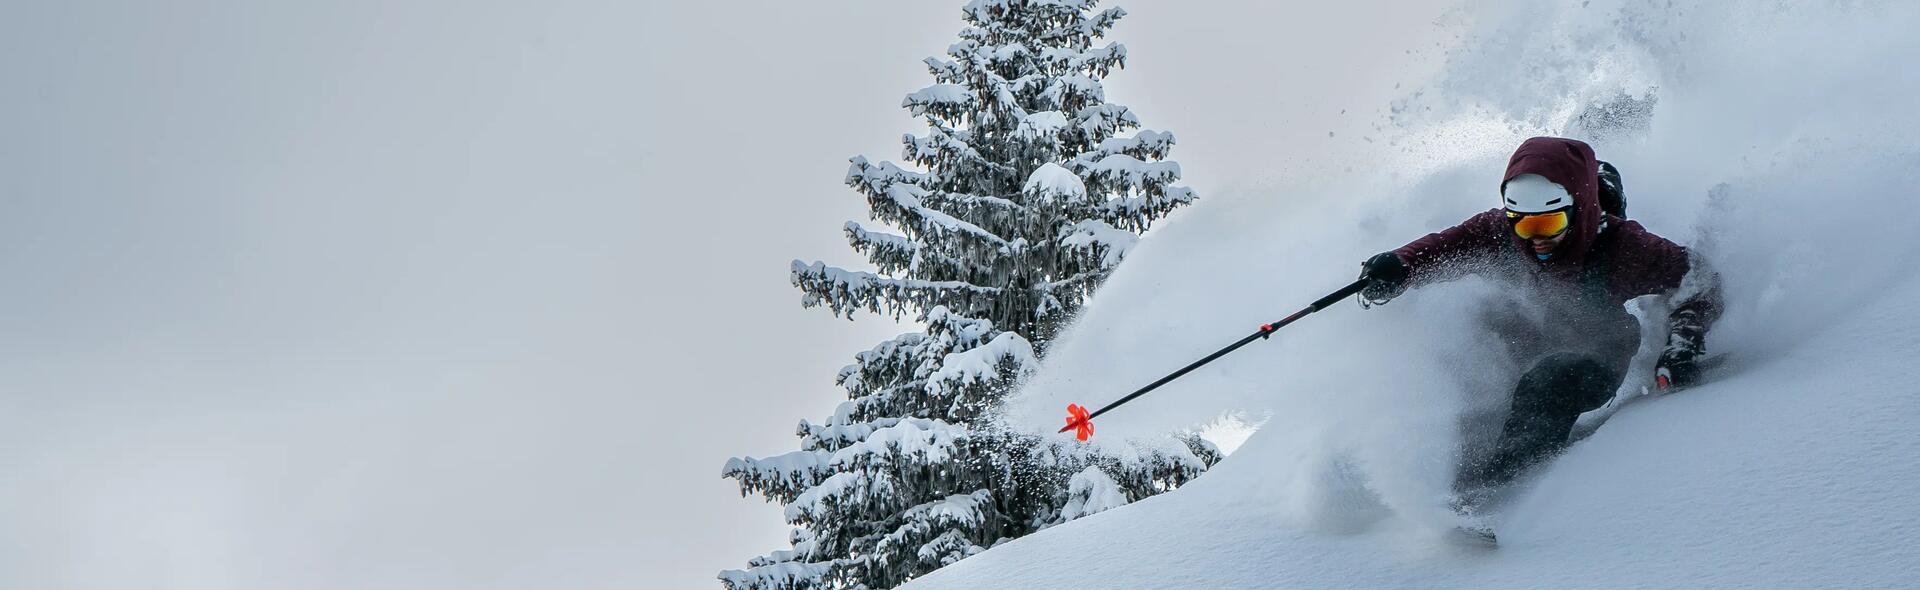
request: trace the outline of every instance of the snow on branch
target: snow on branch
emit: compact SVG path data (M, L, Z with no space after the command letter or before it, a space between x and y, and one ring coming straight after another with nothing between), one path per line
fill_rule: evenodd
M915 332L903 334L883 342L868 350L855 355L856 363L843 367L836 377L836 383L846 389L850 398L859 398L871 395L883 388L892 387L923 377L931 368L922 369L922 365L930 365L935 361L923 353L934 337L925 333Z
M963 14L970 22L983 23L996 23L1003 19L1017 16L1029 18L1064 17L1077 20L1081 13L1093 7L1097 0L972 0L963 7Z
M921 562L925 563L931 568L943 567L985 550L986 549L970 541L958 529L948 530L933 540L921 546L914 554Z
M1087 188L1080 176L1060 165L1050 162L1033 171L1022 189L1034 202L1073 202L1084 201L1087 197Z
M1144 231L1152 220L1163 216L1174 208L1188 204L1197 198L1191 189L1181 186L1165 186L1156 191L1151 189L1125 197L1111 199L1099 206L1105 220L1114 226L1137 231Z
M995 333L995 327L991 321L964 316L945 306L931 308L921 320L927 325L929 334L937 338L950 349L969 349L980 345Z
M1024 45L1016 42L1002 45L994 48L986 54L989 59L989 64L1004 67L1011 69L1012 64L1030 59L1031 51Z
M1091 163L1111 155L1122 154L1143 160L1158 160L1166 157L1175 141L1174 134L1149 130L1141 130L1131 137L1117 137L1109 138L1099 143L1095 151L1077 156L1075 160Z
M1125 45L1115 42L1099 48L1088 49L1080 54L1078 67L1090 70L1093 74L1104 77L1114 69L1123 68L1128 54ZM1093 26L1111 26L1112 22L1123 16L1125 12L1116 7L1102 14L1112 13L1113 17L1103 25Z
M936 84L909 94L903 99L902 107L907 108L916 116L935 116L953 120L963 120L968 113L979 105L978 100L967 86L956 84Z
M963 241L959 244L943 244L948 251L957 255L983 254L992 255L1011 249L1013 245L1005 239L976 225L926 205L923 200L939 196L913 183L899 182L898 168L883 162L881 166L870 165L864 157L853 157L845 181L867 196L872 213L875 218L895 225L908 232L908 237L928 242Z
M1082 256L1099 260L1099 268L1114 268L1123 259L1138 242L1139 236L1132 232L1115 228L1102 220L1084 220L1073 225L1060 242L1062 246Z
M898 273L914 266L918 258L919 248L915 243L903 236L884 232L870 231L857 222L849 221L843 226L851 246L858 252L863 254L883 273Z
M890 162L884 161L878 164L873 164L863 156L856 156L849 159L850 165L847 173L842 182L850 186L858 184L877 186L888 186L894 184L910 184L918 186L923 185L930 181L927 174L904 169Z
M946 418L960 420L971 419L989 410L1012 384L1037 369L1038 359L1030 342L1015 332L1002 332L986 344L949 354L942 359L940 367L926 378L925 388L928 396L938 404L943 401L949 409Z
M1068 501L1062 509L1058 522L1062 523L1127 504L1129 500L1116 482L1098 467L1090 466L1070 477L1068 488Z
M789 550L780 550L772 551L767 555L750 559L748 564L753 567L757 567L790 562L801 562L813 559L816 543L811 540L811 535L806 533L805 529L792 529L789 535L793 548Z
M1058 83L1062 88L1063 101L1078 105L1092 103L1099 103L1105 101L1104 88L1099 81L1084 75L1069 75L1058 79Z
M995 169L997 165L984 159L980 153L967 143L968 132L952 130L935 124L926 136L922 137L906 134L902 138L904 159L919 165L929 167L963 164L972 168Z
M886 416L943 417L952 415L952 400L935 400L926 393L926 381L940 366L949 354L980 346L996 333L991 322L958 315L941 306L936 306L919 319L926 325L926 332L903 334L856 355L857 363L841 369L836 381L846 389L851 400L847 405L851 410L835 417L837 425L862 420L873 420L876 424L893 419Z
M899 276L914 276L926 281L966 281L977 274L972 262L921 245L901 235L870 230L858 223L849 221L844 228L850 244L857 252L863 253L879 272Z
M914 308L925 308L941 305L971 311L988 309L1001 290L958 281L944 281L938 282L882 277L871 273L851 271L827 266L817 261L810 265L795 259L791 266L791 281L805 293L802 303L806 307L826 306L836 315L851 318L854 312L862 310L898 318Z
M896 505L906 497L896 487L904 484L896 472L946 463L969 439L965 428L939 421L922 419L902 419L891 426L875 429L861 442L848 445L832 453L829 463L840 470L793 498L785 507L785 517L790 524L807 525L842 512L886 514L906 507Z
M802 420L797 429L802 438L803 449L811 451L824 451L829 453L866 439L874 430L893 426L899 422L899 418L878 418L868 422L848 423L832 423L825 425L818 425ZM826 457L821 457L821 464L826 465Z
M968 435L965 427L936 420L913 418L901 418L893 425L876 429L860 442L849 445L834 452L830 460L833 465L841 467L904 467L910 465L937 465L945 462L957 452L957 445L966 442Z
M952 495L910 508L901 515L902 524L879 540L875 548L884 553L914 555L927 570L937 568L985 550L976 542L991 542L993 534L985 529L993 509L992 493L987 490L978 490L966 495Z
M999 197L958 193L943 193L929 194L929 201L938 201L944 206L954 206L965 207L967 212L973 212L983 210L990 210L1001 213L1024 211L1023 207L1013 201Z
M1138 127L1140 123L1136 116L1125 106L1109 103L1085 107L1075 114L1075 120L1083 133L1088 137L1103 140L1122 130Z
M872 475L864 471L848 471L837 473L802 493L786 505L784 516L789 524L804 525L824 520L837 512L870 513L883 513L894 510L887 505L896 501L899 495L895 491L895 483L892 478Z
M1057 143L1059 134L1069 128L1069 123L1066 116L1062 113L1057 111L1043 111L1030 114L1020 121L1015 131L1015 136L1030 141L1044 142L1050 144Z
M1059 110L1061 101L1064 97L1064 88L1058 82L1056 78L1038 73L1021 76L1010 82L1013 92L1017 95L1029 98L1031 106L1036 109L1047 110Z
M944 59L936 57L928 57L923 60L930 74L935 78L936 82L956 84L964 83L967 79L967 70L954 60Z
M725 570L719 573L719 580L730 590L809 590L826 587L820 582L836 564L832 561L813 563L787 561L768 563L744 570Z
M817 484L832 473L829 453L816 451L802 450L762 459L750 457L730 459L723 468L722 477L737 480L743 498L751 492L756 492L773 501L790 502L803 491Z
M1115 154L1103 158L1087 167L1086 172L1090 179L1116 192L1147 186L1162 186L1179 180L1181 172L1179 163L1170 161L1146 162L1126 154Z

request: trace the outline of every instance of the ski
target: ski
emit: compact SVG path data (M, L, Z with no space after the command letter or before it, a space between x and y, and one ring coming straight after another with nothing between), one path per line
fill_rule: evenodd
M1497 546L1497 534L1491 526L1481 525L1460 525L1451 530L1451 538L1462 545L1493 548Z

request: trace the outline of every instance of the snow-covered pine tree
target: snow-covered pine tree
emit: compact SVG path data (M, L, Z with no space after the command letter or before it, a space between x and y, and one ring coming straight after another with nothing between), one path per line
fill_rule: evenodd
M1066 437L1007 431L987 419L1015 383L1032 370L1049 340L1120 261L1150 223L1194 199L1192 191L1177 185L1179 166L1165 158L1175 139L1168 133L1146 130L1126 107L1105 101L1101 79L1124 64L1126 49L1117 43L1094 45L1126 12L1118 8L1096 9L1096 0L975 0L964 7L966 27L944 57L924 60L937 83L907 96L903 105L929 125L926 135L904 137L906 166L854 157L845 181L866 198L879 228L848 222L845 235L879 272L859 272L795 260L790 273L807 307L824 307L850 319L859 311L913 317L926 327L861 352L837 377L849 396L824 424L800 423L801 450L772 458L732 458L722 472L748 492L785 504L793 548L752 559L748 569L721 571L720 580L733 589L889 588L1011 538L1180 486L1219 460L1218 450L1195 436L1130 442L1123 451L1101 451Z

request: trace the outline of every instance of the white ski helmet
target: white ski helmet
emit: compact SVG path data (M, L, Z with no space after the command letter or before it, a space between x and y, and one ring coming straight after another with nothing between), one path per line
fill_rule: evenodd
M1504 207L1508 210L1520 213L1542 213L1569 208L1574 204L1572 195L1566 188L1538 174L1522 174L1506 182L1502 188Z

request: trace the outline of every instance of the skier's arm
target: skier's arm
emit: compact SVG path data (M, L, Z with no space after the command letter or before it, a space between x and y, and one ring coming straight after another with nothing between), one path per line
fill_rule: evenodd
M1410 282L1414 284L1452 278L1453 273L1448 273L1450 262L1470 256L1480 255L1497 250L1502 245L1508 243L1507 228L1500 209L1490 209L1467 219L1460 224L1419 238L1393 251L1408 266Z
M1719 276L1707 263L1684 247L1648 232L1636 222L1622 220L1619 226L1633 246L1616 263L1635 294L1666 294L1672 303L1667 321L1668 335L1656 372L1662 388L1688 385L1697 378L1696 360L1706 351L1706 334L1720 314L1722 302Z
M1410 283L1416 284L1453 278L1456 274L1447 271L1457 269L1450 263L1467 257L1485 255L1510 242L1507 226L1500 209L1490 209L1467 219L1458 225L1421 237L1392 252L1408 267Z
M1498 208L1471 217L1458 225L1424 236L1397 249L1376 255L1363 264L1362 278L1371 279L1370 285L1360 293L1364 301L1376 304L1384 303L1401 293L1409 285L1451 278L1452 274L1447 272L1450 261L1496 249L1505 241L1506 226Z

